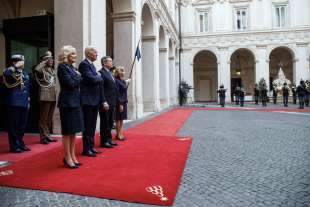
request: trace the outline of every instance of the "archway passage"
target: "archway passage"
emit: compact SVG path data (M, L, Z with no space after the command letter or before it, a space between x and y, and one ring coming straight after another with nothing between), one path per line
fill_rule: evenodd
M218 76L217 59L215 55L211 52L206 50L198 52L194 58L194 92L195 102L204 102L217 101L217 92L216 92L218 84Z
M142 10L142 23L143 21L142 30L142 51L143 56L142 61L142 90L143 108L143 112L151 112L156 110L156 81L155 67L156 63L155 56L156 47L156 39L154 31L154 27L153 18L149 6L145 3Z
M234 101L234 93L236 89L236 87L243 87L246 93L246 96L250 96L253 95L253 90L255 83L255 59L254 55L250 50L241 48L241 49L236 50L231 56L230 60L231 60L230 66L231 78L231 93L232 101Z
M289 48L283 47L279 47L272 50L269 57L270 60L269 65L269 81L270 91L272 86L272 82L277 78L277 75L280 69L281 68L286 78L287 79L291 81L291 83L293 83L295 79L294 78L294 74L293 70L294 66L293 62L294 54Z

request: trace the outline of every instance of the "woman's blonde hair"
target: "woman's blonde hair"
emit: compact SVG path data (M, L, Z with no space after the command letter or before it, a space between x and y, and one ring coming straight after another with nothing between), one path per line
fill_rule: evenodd
M68 56L73 53L76 53L76 49L72 46L71 45L67 45L62 47L58 56L58 62L59 64L64 63L68 63Z
M115 70L114 71L114 76L117 78L121 78L119 77L125 76L125 71L124 67L120 66L117 66Z

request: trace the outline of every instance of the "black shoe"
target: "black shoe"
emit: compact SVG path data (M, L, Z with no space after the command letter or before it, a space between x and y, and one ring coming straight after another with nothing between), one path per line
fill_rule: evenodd
M95 150L97 149L91 148L93 149L89 150L95 154L101 154L103 152L99 151Z
M83 152L82 155L90 157L97 157L97 155L91 151L87 151L89 152Z
M72 166L68 164L65 158L63 158L63 162L65 165L66 166L71 169L76 169L79 167L75 165Z
M30 147L29 149L26 145L22 146L19 148L24 151L31 151Z
M44 138L40 140L40 143L45 145L49 144L49 141L45 138Z
M24 151L18 148L15 149L11 149L10 152L15 153L22 153Z
M118 144L112 141L109 141L108 143L113 146L118 146Z
M79 163L76 163L74 162L75 165L78 166L78 167L83 165L84 164L77 162Z
M46 140L49 142L57 142L59 140L55 139L51 139L50 137L46 137Z
M107 148L113 148L115 147L108 142L105 143L100 145L102 146L100 147Z

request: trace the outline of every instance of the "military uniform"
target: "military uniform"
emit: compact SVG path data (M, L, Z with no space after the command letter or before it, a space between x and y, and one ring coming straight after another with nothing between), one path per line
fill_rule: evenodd
M303 109L304 107L304 100L306 93L306 86L304 81L300 81L300 85L297 88L297 92L299 101L299 105L300 105L299 109Z
M243 107L244 106L245 92L244 88L242 86L239 91L240 102L240 106Z
M283 95L283 99L284 107L288 107L288 102L289 92L290 90L288 86L287 87L287 83L284 83L284 85L282 89Z
M235 100L236 98L235 102L236 100L236 105L239 105L240 99L240 87L236 87L235 92Z
M5 69L3 72L4 83L8 89L8 93L6 99L6 103L8 107L8 134L10 151L15 153L19 153L25 151L31 151L25 144L23 140L24 133L26 128L28 114L29 104L29 95L30 83L28 74L22 69L24 65L24 57L21 55L13 55L11 59L12 63L13 63L11 67Z
M258 105L259 97L259 91L258 86L256 83L254 89L254 94L255 104Z
M297 90L295 82L292 86L292 92L293 100L293 104L296 104L297 102Z
M273 85L273 100L274 104L277 104L277 94L278 96L277 86L275 85Z
M54 69L52 65L53 61L51 52L47 51L41 58L41 62L35 67L34 71L35 79L39 86L40 115L39 123L40 143L43 144L47 144L50 142L54 142L58 140L50 138L51 130L53 126L52 120L56 104L56 74ZM48 61L51 61L51 65L48 64Z
M218 95L219 93L220 104L223 108L225 105L226 92L226 88L225 90L223 85L221 85L219 90L217 90Z
M308 108L309 104L310 99L309 101L310 97L310 82L307 80L305 83L305 90L306 88L305 95L305 104Z

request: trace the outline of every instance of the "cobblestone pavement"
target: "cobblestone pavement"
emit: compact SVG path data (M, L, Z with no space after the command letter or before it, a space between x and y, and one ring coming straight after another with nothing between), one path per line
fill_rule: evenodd
M310 207L310 117L299 114L270 113L264 112L237 111L195 111L178 134L182 136L193 136L192 148L174 205L178 207L194 207L198 206L209 207L296 207ZM137 204L59 193L55 193L9 188L0 187L0 206L19 206L23 207L30 206L63 206L68 207L87 206L138 207L150 205Z

